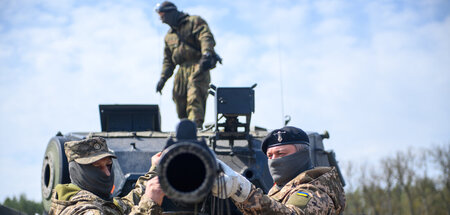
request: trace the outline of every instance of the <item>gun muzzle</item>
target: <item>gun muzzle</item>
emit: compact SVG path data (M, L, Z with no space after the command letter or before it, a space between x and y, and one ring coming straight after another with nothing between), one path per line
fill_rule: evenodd
M157 171L161 187L167 196L171 199L189 203L197 203L202 201L211 190L218 171L217 163L215 158L210 150L196 143L188 142L180 142L167 148L160 160Z

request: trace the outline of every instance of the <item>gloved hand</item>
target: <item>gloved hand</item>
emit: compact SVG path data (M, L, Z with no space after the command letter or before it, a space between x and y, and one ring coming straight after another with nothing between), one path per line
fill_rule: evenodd
M212 68L212 57L213 57L211 53L209 52L205 52L202 56L199 62L199 72L203 72L208 70Z
M161 78L157 84L156 91L156 92L160 92L158 93L162 94L161 90L162 90L165 84L166 80L163 78Z
M223 174L219 175L215 181L213 185L212 192L213 195L222 199L225 199L230 197L237 202L241 202L245 201L250 193L252 185L246 178L233 170L223 162L219 160L217 160L223 171Z

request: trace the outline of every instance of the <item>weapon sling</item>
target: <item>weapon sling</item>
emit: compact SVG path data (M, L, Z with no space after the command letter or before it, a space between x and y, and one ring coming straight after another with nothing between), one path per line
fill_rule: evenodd
M194 49L197 51L199 51L202 55L201 50L201 49L196 47L196 46L186 40L185 39L178 31L174 30L174 31L177 35L180 41L185 44ZM218 61L221 65L222 63L222 59L214 50L213 57L216 62Z

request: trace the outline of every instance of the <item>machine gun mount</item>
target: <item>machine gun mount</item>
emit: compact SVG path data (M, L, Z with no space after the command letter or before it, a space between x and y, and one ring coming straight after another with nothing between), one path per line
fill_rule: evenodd
M215 97L215 108L216 112L215 127L215 136L211 138L212 148L217 153L216 149L218 140L228 140L231 150L230 155L233 155L234 140L247 140L250 151L251 149L252 137L250 134L250 127L251 115L255 108L255 103L254 88L258 85L256 84L250 87L238 87L240 88L232 87L217 87L211 84L210 87L209 93ZM245 122L240 122L239 117L245 117Z

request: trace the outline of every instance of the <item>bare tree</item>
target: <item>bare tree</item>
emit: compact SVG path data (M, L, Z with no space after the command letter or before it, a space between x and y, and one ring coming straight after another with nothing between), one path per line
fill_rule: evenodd
M363 204L362 204L361 200L363 199L357 187L355 188L354 182L355 178L355 167L353 162L350 161L346 162L344 166L346 178L347 185L346 186L346 210L345 208L346 214L364 214ZM356 176L357 178L357 173Z
M345 171L345 177L347 185L346 190L350 192L353 192L353 188L354 170L353 162L349 161L345 163L343 167L344 167Z
M380 214L380 208L377 203L378 193L376 192L378 187L378 177L372 167L366 164L366 165L361 166L361 171L360 184L362 188L362 191L363 197L367 206L366 208L368 213L377 215Z
M382 178L386 184L387 200L387 210L388 214L393 214L392 201L392 189L394 185L394 174L393 163L392 159L388 158L381 160L381 166L383 171Z
M346 214L391 214L406 215L410 214L439 215L450 215L450 144L443 144L445 145L432 146L428 149L418 149L417 151L410 148L404 151L397 152L394 156L382 159L379 165L371 166L366 164L356 167L354 163L348 162L346 170L348 183L347 192L347 203Z
M413 196L411 188L414 176L413 166L414 164L414 157L411 149L412 148L408 149L406 153L398 152L397 153L395 157L393 165L395 173L396 178L399 186L405 191L407 198L410 214L414 215L415 214L413 201Z
M448 215L450 214L450 176L449 178L450 172L450 143L442 145L437 145L433 147L434 149L431 153L433 160L438 166L440 170L442 175L440 180L442 184L442 188L441 197L444 201L447 212Z

